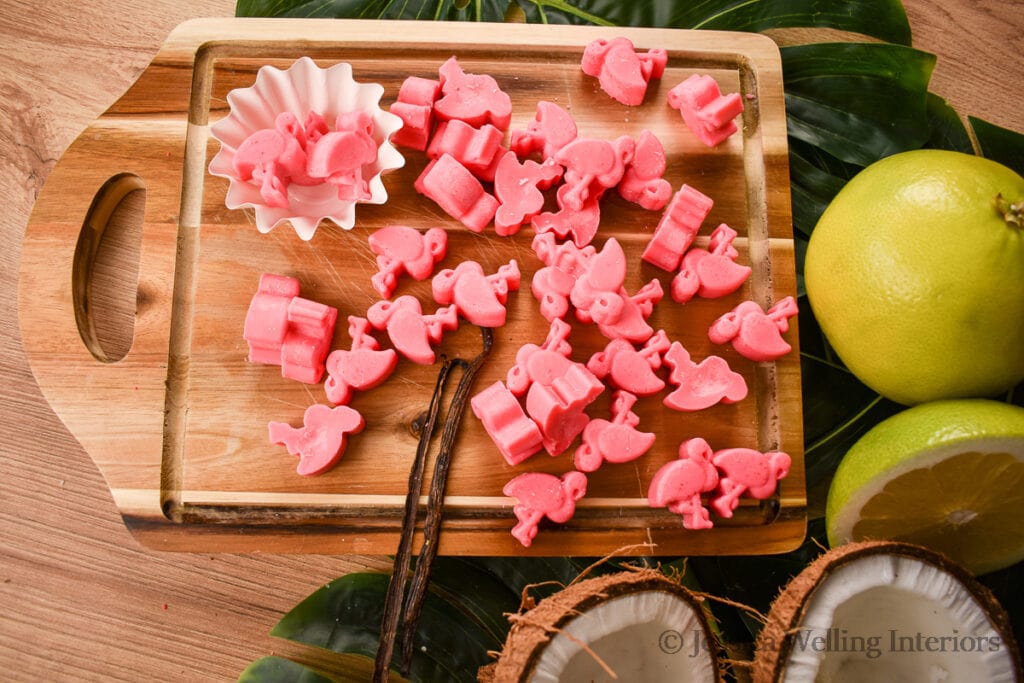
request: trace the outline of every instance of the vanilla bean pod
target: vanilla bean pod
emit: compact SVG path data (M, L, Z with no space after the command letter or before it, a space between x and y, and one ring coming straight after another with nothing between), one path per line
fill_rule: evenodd
M405 585L408 577L413 538L415 533L422 480L430 444L440 411L445 388L454 362L443 357L434 390L420 434L414 461L410 471L401 534L386 595L373 677L373 683L385 683L389 677L390 662L393 653L398 623L400 619Z
M493 346L493 334L491 328L480 328L483 348L471 362L458 361L465 368L458 383L443 424L438 454L433 471L424 524L424 539L417 561L409 591L403 608L402 627L402 660L401 673L407 674L410 667L417 622L425 599L433 561L438 551L440 530L443 513L443 502L451 460L463 413L476 375L483 365Z

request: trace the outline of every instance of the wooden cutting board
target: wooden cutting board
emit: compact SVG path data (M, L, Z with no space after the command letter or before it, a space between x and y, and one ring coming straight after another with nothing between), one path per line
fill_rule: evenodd
M719 354L746 378L751 394L741 402L687 414L665 409L657 396L639 401L640 429L658 434L653 450L631 464L607 465L589 476L588 493L567 525L545 524L529 551L510 537L513 501L500 493L508 479L526 470L561 474L572 468L571 452L552 458L542 452L514 469L505 463L470 410L463 417L447 490L442 554L599 556L638 543L632 554L747 554L783 552L801 543L806 520L796 319L785 336L795 350L775 363L754 363L707 339L708 324L746 298L770 304L796 292L781 67L775 43L759 34L585 27L352 21L218 19L191 21L177 28L136 83L74 142L51 173L27 227L21 262L19 308L26 355L48 401L101 470L127 526L144 546L165 550L388 554L396 550L409 471L418 442L414 426L429 402L438 368L402 361L387 383L352 400L367 422L337 467L319 477L299 477L293 456L267 441L267 421L299 423L308 405L327 402L322 387L285 380L276 367L249 364L240 331L261 272L299 277L304 296L340 309L334 348L349 348L345 317L362 314L377 298L369 279L376 269L366 236L386 224L445 228L451 241L444 268L471 257L491 272L514 257L523 271L523 287L509 297L509 323L495 332L495 348L475 384L477 390L505 377L520 345L543 342L548 328L528 287L539 263L531 252L532 229L510 238L471 233L413 190L413 181L426 164L422 154L404 149L406 166L384 177L390 199L382 206L360 206L351 232L326 224L306 243L286 224L265 235L256 231L251 213L224 207L227 181L208 175L206 166L219 147L207 127L226 114L229 90L251 86L261 65L284 67L306 55L322 66L349 61L357 81L382 83L386 108L406 76L436 77L441 62L455 54L466 72L492 74L514 102L512 129L524 128L542 98L568 108L583 135L608 139L649 129L665 144L672 187L688 183L716 200L697 243L722 221L737 229L740 261L754 267L750 281L733 296L678 305L666 295L649 322L683 344L696 360ZM685 531L676 515L647 506L646 489L657 468L676 457L680 442L701 435L715 448L742 447L789 452L794 465L773 499L744 501L734 517L704 531ZM131 274L113 285L137 292L133 342L125 358L107 359L95 338L97 293L91 262L115 208L144 188L137 284ZM593 38L626 35L641 49L665 48L670 58L663 79L652 82L644 105L631 109L613 101L578 67L583 48ZM725 91L745 94L741 132L713 150L699 144L666 102L667 90L693 73L712 74ZM661 217L609 194L603 201L598 245L613 235L623 244L629 260L628 291L658 277L667 292L672 275L641 262L639 256ZM479 333L465 323L438 346L439 353L469 359L479 351ZM605 343L594 327L574 323L573 358L584 361ZM413 294L432 307L428 282L403 281L396 294ZM607 392L587 410L592 417L610 417Z

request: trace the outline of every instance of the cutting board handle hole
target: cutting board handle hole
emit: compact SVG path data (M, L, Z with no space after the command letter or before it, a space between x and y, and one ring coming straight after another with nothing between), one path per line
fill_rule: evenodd
M108 364L123 359L131 348L135 326L140 250L147 187L140 176L130 173L121 173L110 178L98 190L87 212L76 246L72 268L72 297L78 331L85 346L97 360Z

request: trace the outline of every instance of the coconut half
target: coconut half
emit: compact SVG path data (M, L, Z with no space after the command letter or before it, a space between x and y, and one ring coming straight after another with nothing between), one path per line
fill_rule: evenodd
M710 630L701 599L685 588L655 569L639 569L581 581L545 599L528 611L511 617L512 626L498 661L480 669L479 680L484 683L583 681L627 681L633 683L708 683L722 680L718 662L720 646Z
M955 681L1020 682L1021 664L1008 615L985 587L945 556L915 545L892 542L865 542L843 545L824 554L791 581L772 606L767 622L756 643L754 682L842 681L846 683L877 682L951 683Z

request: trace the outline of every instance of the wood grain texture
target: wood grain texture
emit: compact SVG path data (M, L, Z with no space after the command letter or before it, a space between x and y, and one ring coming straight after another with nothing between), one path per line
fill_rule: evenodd
M0 597L5 609L0 618L0 656L7 681L229 681L253 658L282 649L282 644L265 635L273 623L296 602L326 580L361 567L383 568L387 561L363 556L162 553L142 549L131 537L97 468L48 407L27 367L17 326L16 297L21 238L38 191L68 144L139 76L173 27L189 17L232 15L234 3L227 0L155 1L141 4L118 0L40 3L14 0L0 14L0 186L5 208L0 220L5 249L0 250L0 437ZM1013 88L1024 80L1024 19L1015 0L964 3L959 0L906 0L916 46L939 54L932 88L960 110L1021 131L1024 124Z
M305 296L338 308L341 320L364 313L379 297L368 280L376 268L366 237L384 225L400 223L423 229L439 225L448 231L448 255L439 268L472 258L489 274L515 259L524 285L508 299L509 322L500 328L477 389L505 378L523 344L541 344L549 329L527 287L540 263L530 252L531 229L509 238L471 233L412 190L426 156L407 151L406 166L387 175L388 203L358 208L356 229L346 232L327 225L305 243L286 224L265 236L253 230L249 214L224 208L225 182L204 172L219 144L198 127L227 115L227 93L250 86L263 65L287 68L299 56L350 63L357 80L381 83L387 107L408 75L430 77L452 52L469 73L490 73L512 97L512 129L524 129L542 98L570 108L582 135L605 138L651 130L665 146L672 187L688 183L716 200L706 223L737 226L740 261L754 266L749 282L731 296L676 305L667 295L649 321L700 360L719 353L745 377L751 393L744 401L689 414L666 410L659 395L638 401L639 428L659 435L652 451L628 467L604 467L589 476L588 493L572 523L540 534L530 553L603 556L625 545L649 543L658 555L780 552L798 546L805 530L798 354L761 367L706 339L709 323L747 298L769 306L795 293L780 62L775 43L757 34L494 25L467 34L455 24L214 20L180 25L129 91L79 137L61 158L37 200L22 246L20 317L29 362L51 406L99 466L128 524L142 542L156 549L294 552L315 545L336 552L395 552L411 457L418 443L411 427L428 403L437 367L401 362L392 380L352 401L368 426L350 441L341 465L318 477L297 477L293 459L266 440L264 424L275 419L297 425L310 402L326 402L321 388L282 379L277 368L247 364L239 331L261 271L298 276ZM705 532L681 532L677 516L647 505L648 483L661 465L677 458L678 444L698 433L715 446L787 451L794 461L775 501L745 501L734 517ZM510 534L511 504L501 487L526 470L562 474L572 457L535 457L516 469L506 466L476 419L464 417L449 481L441 553L503 555L524 553ZM134 344L119 363L98 362L96 343L81 344L80 332L95 315L86 275L84 248L101 240L106 206L145 184ZM618 106L578 71L582 44L624 33L641 49L658 46L668 51L668 68L650 87L646 106ZM749 94L740 133L712 150L695 141L664 101L666 90L694 73L713 73L724 91ZM641 210L612 195L601 202L601 237L617 237L625 250L629 293L656 277L666 293L673 274L638 264L661 213ZM585 361L608 341L591 326L578 325L570 338L574 360ZM439 345L439 353L470 359L480 345L466 324ZM404 281L395 294L415 294L429 311L429 284ZM333 348L348 347L346 325L338 325ZM588 411L593 417L608 413L607 395ZM84 233L79 223L91 210L96 217ZM795 325L786 335L795 344Z

